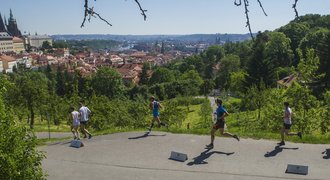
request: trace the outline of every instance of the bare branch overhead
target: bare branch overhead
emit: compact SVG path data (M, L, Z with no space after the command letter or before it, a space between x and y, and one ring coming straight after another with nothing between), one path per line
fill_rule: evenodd
M93 7L89 7L89 5L88 4L90 0L83 0L85 1L84 6L84 16L83 21L81 25L83 28L87 18L88 16L88 21L92 20L91 19L91 17L96 17L100 19L106 23L110 26L112 26L106 19L102 18L100 14L94 11ZM248 27L251 37L254 41L254 38L252 32L249 16L249 10L248 8L249 4L249 0L243 0L245 10L246 22L246 27ZM139 0L134 0L138 6L142 16L143 16L144 20L146 20L147 16L145 13L147 12L147 10L142 8L141 4L140 4ZM294 0L294 4L292 5L292 9L293 7L295 13L295 17L298 18L299 17L298 12L296 8L298 0ZM265 16L268 16L262 4L261 0L257 0L257 1ZM234 4L237 6L241 6L242 4L242 0L234 0ZM97 0L93 0L95 1Z
M89 7L89 1L91 0L83 0L85 1L84 6L84 16L83 21L81 25L81 28L85 26L84 25L86 21L86 18L90 23L91 17L97 17L101 20L108 24L110 26L112 26L113 25L109 23L106 19L102 18L102 17L99 13L94 11L94 7ZM147 13L147 10L142 8L142 7L139 1L138 0L134 0L137 4L138 5L141 12L142 17L143 15L143 17L145 21L147 17L145 13L146 11ZM93 0L95 1L97 0ZM88 16L88 20L87 18Z
M295 0L295 1L292 7L293 8L295 13L295 17L298 18L299 17L298 12L296 8L296 7L298 0Z

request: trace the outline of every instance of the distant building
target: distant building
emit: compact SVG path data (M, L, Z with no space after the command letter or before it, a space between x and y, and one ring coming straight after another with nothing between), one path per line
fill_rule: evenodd
M123 58L119 57L121 56L115 55L111 55L110 58L111 64L124 64L124 62Z
M12 72L13 72L13 67L16 66L16 60L15 58L11 56L1 55L0 58L1 63L0 67L0 71L5 73Z
M293 75L286 76L288 77L284 77L283 79L277 81L277 86L278 88L283 87L287 88L291 86L293 83L294 82L296 81L297 77L298 76L291 74Z
M70 56L70 53L68 48L56 48L58 49L53 49L54 51L55 56L58 57L66 57Z
M0 53L11 52L15 51L14 50L13 44L13 40L12 36L11 36L6 32L0 32Z
M10 36L7 32L5 25L2 18L1 13L0 16L0 53L11 52L13 51L13 43L12 39L13 40L12 36Z
M17 53L21 53L25 51L24 42L24 40L20 38L16 37L13 37L13 51Z
M16 20L13 16L12 11L10 8L10 16L8 20L8 25L6 25L7 27L7 32L12 36L21 37L22 35L19 29L18 28Z
M24 36L24 43L26 47L24 48L28 49L29 47L40 48L42 47L43 42L48 41L51 46L52 46L52 38L50 36L46 35L40 35L36 34L34 35L30 35Z
M17 64L20 65L21 65L26 68L31 68L32 63L33 59L26 56L24 57L23 57L19 59L16 60Z
M0 15L0 32L7 32L5 25L2 18L1 13Z

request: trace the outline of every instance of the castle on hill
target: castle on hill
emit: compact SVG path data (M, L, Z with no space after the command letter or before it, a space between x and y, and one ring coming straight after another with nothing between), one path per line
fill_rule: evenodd
M41 47L42 47L43 42L48 41L51 46L52 42L52 39L47 35L38 35L37 33L34 35L22 35L22 34L18 27L17 22L13 15L11 8L10 11L10 15L8 19L8 21L4 16L4 20L0 12L0 53L6 53L10 52L21 53L27 51L25 50L37 49Z

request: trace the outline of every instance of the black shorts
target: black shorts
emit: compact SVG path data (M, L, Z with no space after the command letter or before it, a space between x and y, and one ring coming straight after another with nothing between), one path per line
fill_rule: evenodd
M288 130L292 129L291 128L291 124L289 124L283 123L284 128Z
M223 120L219 120L214 124L213 129L217 129L216 130L220 128L223 129L225 125L225 121Z
M81 121L80 124L87 126L88 122L89 121Z

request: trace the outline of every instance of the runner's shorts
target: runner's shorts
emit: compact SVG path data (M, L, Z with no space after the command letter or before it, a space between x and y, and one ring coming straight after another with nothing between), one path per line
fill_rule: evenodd
M86 126L88 123L88 121L81 121L80 124L82 124Z
M217 129L216 130L218 129L221 128L223 129L225 125L225 121L223 120L216 120L218 121L214 124L213 129Z
M291 124L289 124L283 123L284 128L288 130L292 129L291 128Z

